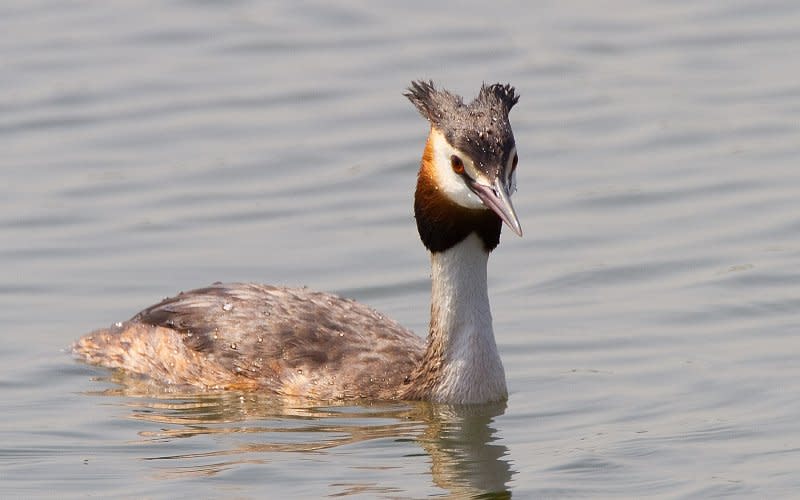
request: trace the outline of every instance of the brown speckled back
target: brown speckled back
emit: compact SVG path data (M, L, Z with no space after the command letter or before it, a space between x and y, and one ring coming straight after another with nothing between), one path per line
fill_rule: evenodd
M80 339L72 349L81 358L90 363L140 373L169 384L183 384L208 388L235 388L268 390L283 395L310 397L316 399L396 399L399 389L421 360L425 347L423 340L397 323L354 301L329 294L307 290L250 284L218 284L182 293L141 311L127 322L94 332Z

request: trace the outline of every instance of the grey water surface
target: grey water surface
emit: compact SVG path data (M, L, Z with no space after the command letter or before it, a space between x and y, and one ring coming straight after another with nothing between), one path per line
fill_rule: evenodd
M0 495L4 497L469 498L712 498L796 498L800 489L800 5L793 1L452 2L59 1L11 0L0 3ZM220 280L303 285L353 296L424 335L428 318L429 262L415 232L410 199L428 126L401 94L411 79L431 78L471 99L482 82L511 82L523 97L511 114L520 158L515 203L526 235L520 239L507 229L490 261L490 290L497 341L506 367L510 396L506 404L460 408L425 404L328 405L245 393L178 394L74 361L65 350L78 335L126 318L162 297Z

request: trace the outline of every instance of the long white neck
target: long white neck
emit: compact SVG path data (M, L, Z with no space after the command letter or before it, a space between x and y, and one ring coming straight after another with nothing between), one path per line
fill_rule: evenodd
M432 390L431 398L435 401L454 403L478 403L502 400L507 397L505 375L494 337L487 285L487 268L488 254L481 239L472 233L461 242L445 251L432 254L432 280L431 319L428 355L436 350L436 356L431 361L439 362L437 380Z

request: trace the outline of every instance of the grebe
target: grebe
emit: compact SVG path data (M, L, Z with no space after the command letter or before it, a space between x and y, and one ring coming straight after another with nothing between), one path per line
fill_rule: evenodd
M294 288L239 283L214 285L178 294L140 312L127 321L85 335L73 345L73 352L85 362L144 375L162 383L195 386L205 389L237 389L270 391L281 396L320 399L426 400L457 404L492 402L507 399L506 379L494 337L487 287L487 255L498 245L503 222L521 237L521 227L510 198L516 187L515 173L518 159L508 113L520 98L509 84L483 85L476 99L467 104L458 96L427 82L415 81L404 94L430 123L415 192L414 211L420 239L431 254L432 276L431 315L427 341L362 304L330 294Z

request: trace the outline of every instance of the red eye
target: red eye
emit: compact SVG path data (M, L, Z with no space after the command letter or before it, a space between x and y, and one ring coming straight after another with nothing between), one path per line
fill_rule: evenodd
M460 175L464 174L464 170L465 171L463 162L458 156L454 155L451 158L451 166L454 172Z

